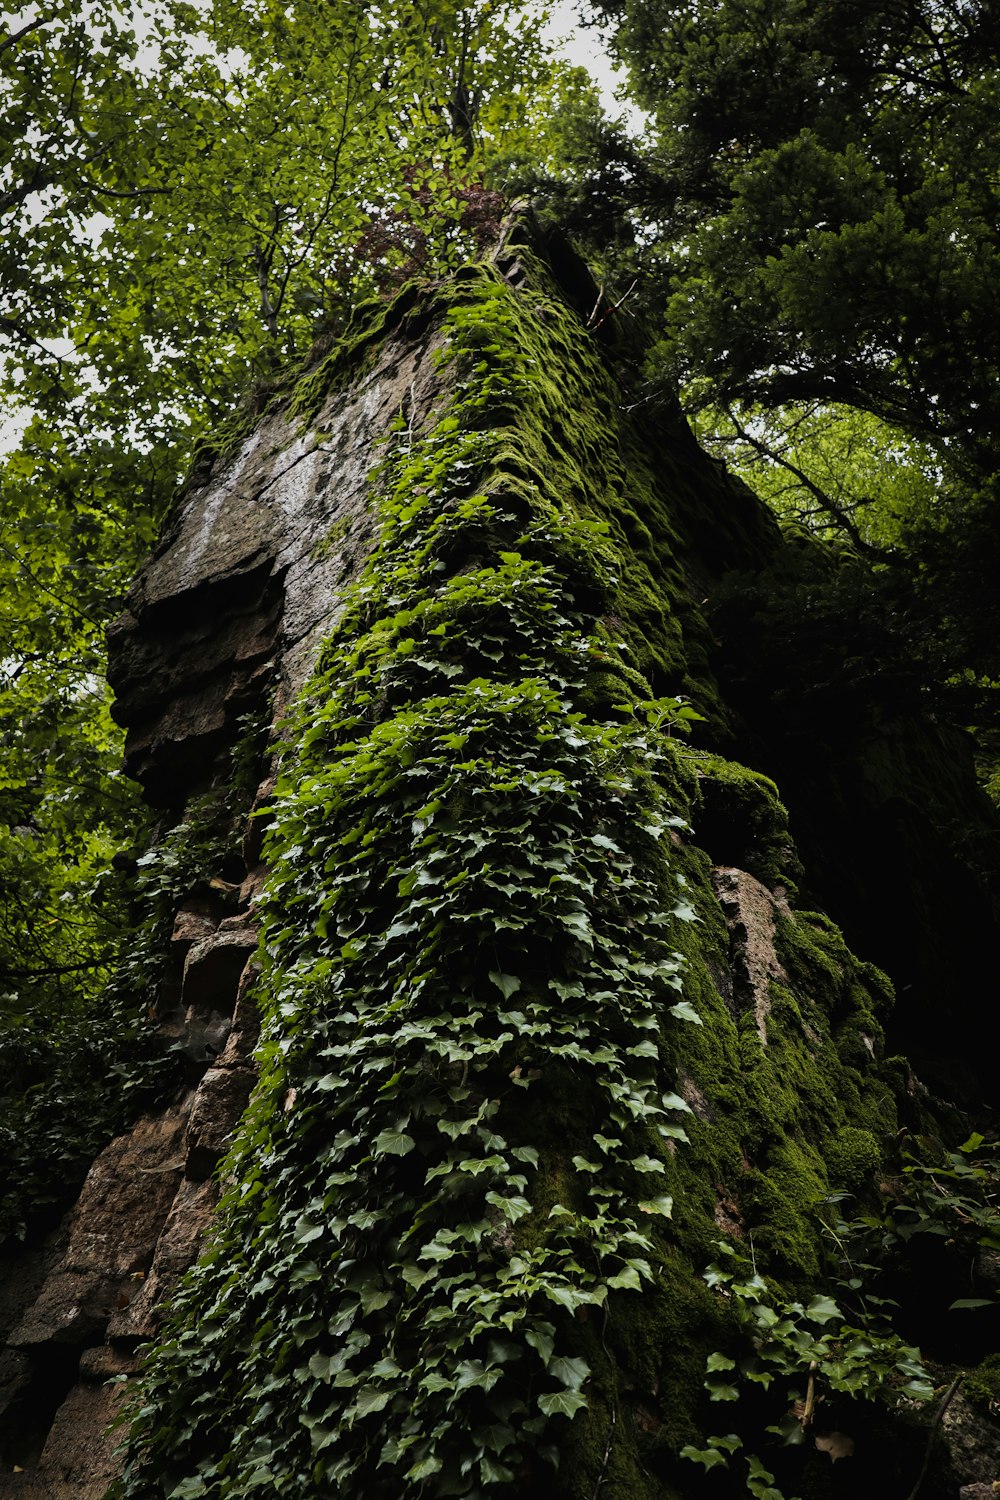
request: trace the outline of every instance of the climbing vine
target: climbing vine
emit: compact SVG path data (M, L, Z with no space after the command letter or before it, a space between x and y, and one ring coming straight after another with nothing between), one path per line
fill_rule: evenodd
M826 1398L836 1393L854 1401L878 1402L890 1408L930 1401L935 1391L918 1350L903 1341L885 1318L869 1312L852 1319L829 1294L817 1293L807 1303L783 1298L753 1267L735 1245L719 1241L722 1261L708 1266L704 1280L728 1300L735 1324L744 1337L736 1358L719 1349L707 1359L705 1388L712 1402L735 1402L767 1390L774 1419L765 1432L789 1447L805 1443ZM759 1500L784 1500L784 1495L757 1455L741 1452L745 1443L739 1434L711 1435L703 1448L688 1444L680 1455L708 1470L727 1466L737 1453L746 1466L744 1481L747 1493ZM838 1431L830 1432L820 1416L821 1434L815 1443L835 1459L851 1456L855 1447L852 1436Z
M421 435L403 418L376 479L382 540L295 713L273 807L263 941L261 1081L225 1170L228 1183L213 1248L188 1278L148 1372L123 1491L126 1496L371 1495L474 1496L500 1485L521 1485L558 1454L559 1424L587 1406L586 1318L652 1279L658 1231L673 1207L662 1187L667 1151L684 1139L684 1101L667 1087L663 1041L673 1023L700 1019L685 998L673 930L694 916L664 837L683 822L666 727L689 716L687 705L637 692L638 675L621 669L616 703L588 692L595 670L606 680L619 649L603 620L619 564L607 530L523 459L514 413L537 402L539 375L524 352L514 295L492 271L464 279L444 324L449 397Z

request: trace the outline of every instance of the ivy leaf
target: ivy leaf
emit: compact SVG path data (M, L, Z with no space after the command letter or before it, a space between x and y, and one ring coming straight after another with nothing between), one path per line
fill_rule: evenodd
M699 1026L703 1024L702 1019L692 1005L686 1000L682 1000L669 1007L670 1014L679 1020L690 1022Z
M712 1353L708 1358L706 1365L707 1372L728 1371L735 1368L735 1361L722 1353L717 1351Z
M519 977L498 971L489 971L488 977L500 990L506 1000L513 995L521 988L522 982Z
M541 1289L546 1297L564 1307L573 1314L580 1307L591 1303L596 1299L593 1294L579 1290L569 1286L549 1283L544 1285Z
M497 1193L491 1192L486 1195L486 1201L498 1209L510 1222L515 1222L522 1217L530 1214L532 1206L526 1198L519 1196L504 1197Z
M402 1280L417 1290L427 1282L433 1279L437 1273L432 1269L424 1270L415 1264L407 1264L402 1271Z
M699 1463L708 1471L717 1466L725 1466L728 1461L724 1454L716 1448L711 1448L699 1450L689 1444L680 1449L680 1457Z
M488 1454L483 1454L480 1460L480 1473L484 1483L504 1483L509 1484L513 1482L515 1478L514 1472Z
M692 1113L692 1109L685 1099L675 1093L666 1093L661 1096L661 1102L664 1108L671 1109L687 1113Z
M619 1273L607 1278L607 1284L609 1288L617 1290L641 1290L641 1281L637 1270L633 1267L629 1266Z
M581 1358L561 1357L552 1360L548 1366L548 1373L561 1382L568 1388L575 1391L580 1390L584 1382L591 1374L590 1366Z
M806 1310L806 1315L812 1321L822 1325L834 1319L842 1319L843 1315L836 1303L830 1298L826 1296L816 1296L810 1302Z
M406 1478L410 1480L419 1481L430 1477L441 1470L444 1462L439 1458L432 1455L417 1462L407 1471Z
M706 1387L709 1392L709 1399L714 1402L723 1401L735 1401L739 1399L739 1391L735 1386L721 1381L717 1382L706 1381Z
M527 1344L538 1352L543 1364L547 1367L551 1359L554 1346L555 1327L548 1323L542 1323L527 1331L525 1335L525 1340Z
M369 1386L363 1389L358 1395L355 1402L354 1411L357 1416L363 1417L380 1412L387 1406L392 1397L393 1392Z
M672 1198L668 1195L660 1195L651 1199L639 1202L638 1207L642 1212L653 1215L658 1215L668 1218L672 1217Z
M373 1148L373 1153L377 1155L406 1155L415 1148L415 1141L411 1136L399 1129L382 1130L376 1139Z
M324 1231L324 1226L316 1224L303 1217L297 1221L294 1233L295 1242L301 1244L310 1243L322 1235Z
M545 1415L565 1415L572 1418L576 1412L586 1407L588 1403L585 1397L577 1391L564 1389L558 1392L543 1395L538 1398L538 1406Z

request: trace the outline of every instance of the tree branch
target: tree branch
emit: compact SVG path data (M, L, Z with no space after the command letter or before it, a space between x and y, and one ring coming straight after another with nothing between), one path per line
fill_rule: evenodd
M741 440L762 457L777 464L793 475L798 482L817 502L818 507L830 517L845 533L859 551L873 557L882 557L883 553L864 539L848 513L817 484L796 464L750 433L739 421L732 411L727 408L726 413Z
M17 31L4 38L0 45L0 55L13 46L26 35L49 23L51 17L41 17L27 23Z

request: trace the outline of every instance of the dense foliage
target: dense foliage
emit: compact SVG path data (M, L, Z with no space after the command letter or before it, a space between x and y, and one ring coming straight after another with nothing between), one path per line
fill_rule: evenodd
M574 161L610 191L574 193L562 177L549 189L607 265L609 286L658 332L646 369L649 398L676 382L703 438L777 505L821 534L845 537L882 568L887 613L909 613L926 676L979 687L956 707L972 723L992 725L999 636L989 580L995 574L998 367L992 331L1000 257L999 18L994 0L807 0L601 0L595 7L629 73L629 94L647 113L641 139L575 119Z
M547 53L529 2L159 3L127 25L113 5L54 0L0 38L5 100L0 207L0 399L12 414L2 474L0 713L0 1148L21 1187L0 1227L19 1235L157 1078L145 1033L144 960L123 964L123 936L140 917L128 871L143 814L123 779L103 678L103 633L200 439L220 435L241 391L251 403L369 295L455 269L494 232L508 188L531 185L585 237L609 273L589 326L646 318L655 336L627 397L652 406L676 380L708 436L757 473L774 505L922 578L941 615L900 607L898 568L873 612L920 645L925 665L978 686L1000 672L1000 626L992 584L998 383L992 312L1000 260L997 30L991 0L603 0L597 3L649 118L648 140L630 138ZM626 707L587 700L584 668L608 646L600 616L617 560L600 529L557 515L551 499L469 492L491 460L484 432L533 381L498 297L448 312L456 400L418 444L402 432L379 477L387 522L381 548L321 666L275 804L262 1086L231 1164L235 1176L215 1250L188 1282L150 1381L128 1495L237 1495L292 1484L445 1495L537 1480L555 1425L588 1404L584 1315L652 1282L657 1225L673 1207L661 1183L686 1105L659 1073L674 1023L698 1019L678 989L674 929L696 915L677 888L665 831L676 826L658 734L679 708L622 691ZM777 1294L741 1279L746 1327L776 1329L770 1360L784 1380L807 1357L852 1391L869 1331ZM596 1146L539 1186L534 1171L570 1103ZM146 931L165 913L189 827L146 868ZM876 1391L928 1394L910 1350L886 1335ZM517 962L475 963L501 910ZM723 1466L718 1444L689 1455L707 1468ZM902 1237L909 1221L892 1209L880 1233Z

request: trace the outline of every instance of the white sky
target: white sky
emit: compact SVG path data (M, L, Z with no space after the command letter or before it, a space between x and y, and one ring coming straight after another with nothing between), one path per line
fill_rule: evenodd
M551 0L547 6L549 17L546 34L570 61L588 71L598 88L604 108L610 116L624 116L627 125L637 134L642 125L642 113L635 106L623 103L619 97L625 80L624 70L613 66L600 31L597 27L580 25L578 0Z

